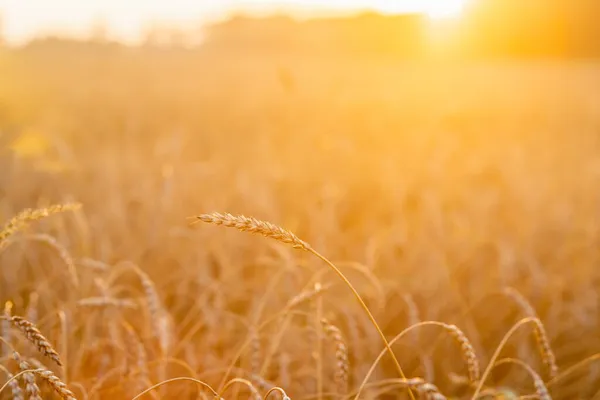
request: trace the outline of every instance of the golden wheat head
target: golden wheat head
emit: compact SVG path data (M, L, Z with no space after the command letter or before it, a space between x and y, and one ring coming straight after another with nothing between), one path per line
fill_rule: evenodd
M38 369L33 372L45 379L59 396L65 400L76 400L74 393L68 389L67 385L58 378L52 371L44 369Z
M25 335L30 342L37 346L38 350L44 355L51 359L60 366L62 365L59 355L50 343L34 324L20 316L13 316L9 319L11 323Z
M299 249L306 250L310 250L310 245L297 237L296 235L289 231L266 221L259 220L255 218L242 215L235 216L228 213L212 213L210 214L202 214L195 217L196 222L200 221L206 223L228 227L235 228L241 231L259 234L276 240L283 243L292 245L292 247Z
M66 203L64 204L58 204L43 208L35 209L25 209L8 221L0 231L0 247L8 238L24 228L30 223L40 219L42 219L54 214L75 210L81 207L81 203Z
M348 390L349 365L348 348L342 334L341 330L326 319L322 317L321 323L325 332L335 346L336 369L335 376L335 381L337 388L339 394L346 394Z
M28 400L42 400L40 393L40 389L36 382L34 373L30 372L26 372L23 376L23 380L25 381L25 387ZM18 363L20 371L26 371L31 370L31 366L27 361L23 360L21 356L18 352L14 351L13 354L13 359Z

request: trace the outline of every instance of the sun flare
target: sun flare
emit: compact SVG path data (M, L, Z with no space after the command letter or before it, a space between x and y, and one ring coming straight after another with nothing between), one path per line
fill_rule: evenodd
M422 12L430 18L435 19L451 19L460 17L464 10L466 6L467 0L433 0L431 1L423 2L421 13Z

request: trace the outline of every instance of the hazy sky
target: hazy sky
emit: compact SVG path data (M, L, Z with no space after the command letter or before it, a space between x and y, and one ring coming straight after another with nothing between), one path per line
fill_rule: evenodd
M89 35L90 27L101 21L106 24L114 38L134 42L140 38L140 34L151 22L174 23L184 26L194 26L201 22L222 18L232 11L241 10L256 12L263 12L271 10L289 10L301 15L313 15L322 12L340 11L345 12L360 9L374 9L384 12L411 12L418 11L439 16L451 14L461 7L465 0L273 0L269 1L251 0L0 0L0 13L2 17L2 35L12 43L18 43L40 34L57 33L81 36Z

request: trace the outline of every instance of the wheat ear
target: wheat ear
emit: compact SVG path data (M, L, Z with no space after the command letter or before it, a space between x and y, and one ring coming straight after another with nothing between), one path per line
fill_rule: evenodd
M59 204L48 206L50 207L35 209L25 209L8 221L0 231L0 249L7 239L22 229L23 229L30 223L55 214L67 211L77 210L81 207L81 203L68 203L64 204Z
M76 400L76 398L72 391L69 390L66 384L59 379L52 371L45 369L35 369L34 373L44 378L59 396L65 400Z
M551 379L555 378L558 373L558 368L555 355L551 347L549 339L545 327L538 316L534 308L528 300L518 291L515 288L507 287L502 290L504 294L515 302L527 317L536 318L533 320L534 328L534 336L544 363L545 364Z
M7 385L10 387L12 395L12 400L25 400L25 396L17 378L7 369L4 366L0 365L0 370L3 370L6 374L9 380Z
M256 326L251 327L251 338L252 340L251 345L250 368L253 374L259 374L261 367L261 355L262 351L261 340L260 335Z
M45 338L34 324L20 316L11 316L9 319L15 327L23 333L31 343L37 346L38 350L44 355L53 360L57 365L62 366L62 364L59 355L46 338Z
M26 386L26 393L29 400L42 400L39 387L36 382L34 372L26 372L23 376ZM18 363L20 371L26 371L31 370L31 367L27 361L23 360L18 352L14 351L13 354L13 359Z
M424 396L428 400L445 400L447 399L444 395L440 393L438 388L434 385L430 383L426 382L420 378L411 378L406 381L408 386L414 387L416 391Z
M321 321L324 331L329 338L335 345L336 371L334 377L338 392L338 394L343 395L347 393L348 389L349 365L348 348L342 334L341 330L326 319L322 317Z
M303 241L291 232L275 225L271 223L243 216L235 216L231 214L212 213L210 214L202 214L193 218L195 222L199 221L212 224L235 228L241 231L260 234L266 237L270 237L283 243L289 244L296 248L311 252L315 256L327 264L344 282L351 290L377 331L387 351L393 359L396 369L401 378L406 379L406 378L398 360L389 344L385 335L361 296L351 283L339 269L329 260L311 247L308 243ZM414 395L410 389L409 394L412 400L416 400Z
M293 233L271 223L242 215L237 216L227 213L213 213L211 214L202 214L196 217L198 221L216 225L221 225L228 227L235 228L243 232L247 232L260 234L266 237L272 238L283 243L290 244L295 248L305 250L310 250L310 245L300 239Z
M480 368L478 360L473 347L471 343L467 337L464 332L454 325L443 324L443 326L457 342L461 347L461 353L467 365L469 374L469 378L472 383L478 381L480 377Z
M131 264L134 270L139 277L145 294L147 305L151 320L152 328L154 332L154 336L158 339L160 348L163 355L167 353L171 344L171 337L169 316L161 301L153 281L151 279L148 275L135 264Z
M11 330L10 318L12 314L13 303L10 300L5 303L3 312L5 319L0 320L0 329L1 327L0 336L7 342L1 344L3 349L2 355L8 355L10 354Z

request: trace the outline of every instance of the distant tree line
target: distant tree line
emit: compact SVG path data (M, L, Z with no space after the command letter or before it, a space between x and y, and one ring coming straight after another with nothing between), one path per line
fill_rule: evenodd
M465 14L443 33L446 54L464 57L537 57L592 58L600 57L600 0L474 0L467 9ZM240 16L209 27L206 38L205 47L222 51L275 52L281 53L342 54L412 58L426 56L434 47L436 25L444 22L432 21L421 15L402 15L392 16L373 13L365 13L354 17L327 18L298 21L289 17L279 16L260 19Z

